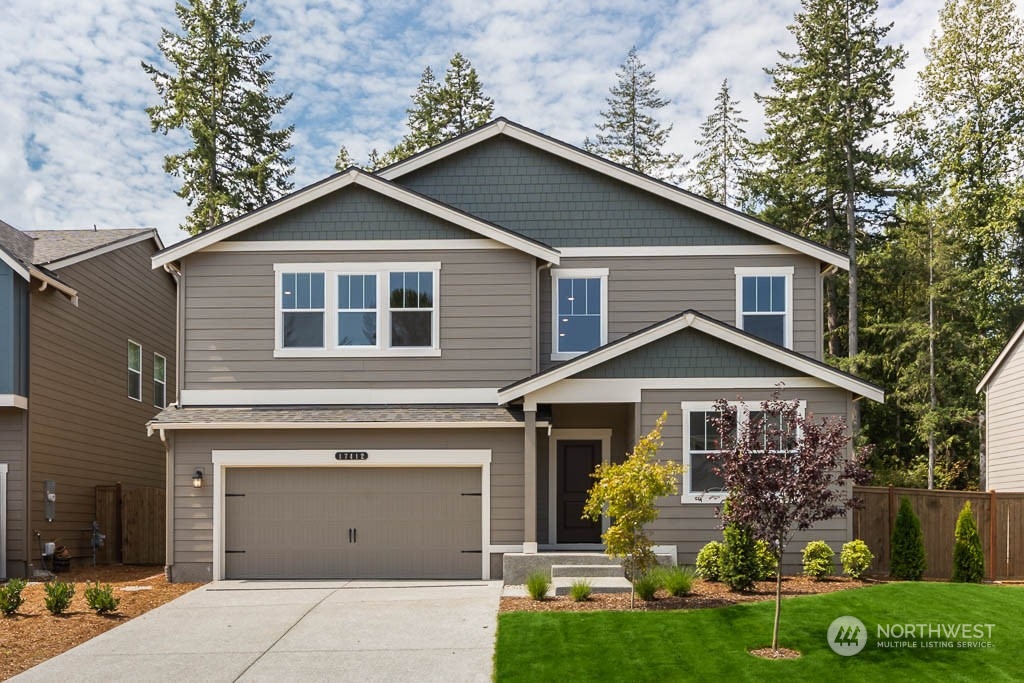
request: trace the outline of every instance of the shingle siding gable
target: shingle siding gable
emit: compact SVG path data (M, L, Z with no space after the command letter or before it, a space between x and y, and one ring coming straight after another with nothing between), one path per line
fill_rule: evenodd
M361 187L347 187L229 238L232 241L371 240L479 239L480 235L453 225L441 219Z
M556 247L722 246L770 244L762 238L522 143L505 137L495 137L394 180L399 184L507 228Z
M634 350L580 373L575 377L583 379L634 378L655 378L662 377L685 378L724 377L786 377L800 374L790 368L692 329L685 329Z

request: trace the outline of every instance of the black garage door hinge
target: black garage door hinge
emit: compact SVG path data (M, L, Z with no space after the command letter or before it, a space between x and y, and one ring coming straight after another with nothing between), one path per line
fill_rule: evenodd
M482 550L461 550L461 553L466 554L482 554Z
M225 493L225 497L245 497L246 494L242 493Z
M461 496L482 496L482 493L477 492L477 493L468 492L465 492L461 493Z
M225 554L244 554L247 552L244 550L224 550Z

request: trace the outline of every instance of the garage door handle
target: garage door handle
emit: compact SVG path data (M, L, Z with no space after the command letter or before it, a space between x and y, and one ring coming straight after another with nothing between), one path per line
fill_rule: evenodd
M354 528L353 531L353 542L357 542L357 529Z

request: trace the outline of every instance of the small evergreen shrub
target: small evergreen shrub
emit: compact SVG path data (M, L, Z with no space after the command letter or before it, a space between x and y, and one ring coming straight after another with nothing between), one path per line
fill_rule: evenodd
M0 612L5 616L10 616L17 612L18 608L23 604L24 600L21 594L26 585L26 581L22 579L11 579L4 586L0 587Z
M97 582L93 586L87 586L84 594L89 608L93 610L98 614L104 614L116 610L121 599L114 597L112 587L109 583L102 586Z
M57 581L53 581L45 583L45 589L46 595L44 600L46 608L54 615L60 615L68 608L74 595L75 589L72 583Z
M955 542L953 554L953 570L952 581L957 582L967 582L980 583L984 575L984 561L981 542L976 523L971 508L971 503L967 501L958 516L955 531Z
M803 570L805 574L819 581L833 574L835 552L825 541L810 541L803 550Z
M778 569L778 564L769 544L762 539L758 539L755 543L755 552L757 567L757 573L756 580L761 581L765 581L776 578L776 574Z
M696 574L705 580L715 582L720 579L720 559L723 543L716 541L712 541L707 544L698 552L695 563L696 569Z
M844 573L855 579L860 579L870 566L874 557L867 545L863 540L855 539L844 544L841 549L840 558Z
M921 579L926 569L926 558L920 521L912 508L909 498L902 497L899 509L895 520L890 553L890 574L893 578L916 581Z
M543 572L538 571L533 573L528 576L526 585L528 593L532 599L539 601L544 600L551 585L551 580L549 575Z
M661 586L660 571L652 571L639 576L632 581L636 595L645 601L650 601L655 599L655 594Z
M570 597L575 602L584 602L588 600L593 592L589 581L581 579L573 582L570 588Z
M730 587L734 591L746 591L752 589L759 573L758 562L753 535L749 528L734 524L727 524L723 532L725 540L720 555L720 580Z
M660 581L661 585L669 595L677 597L686 595L691 592L695 576L694 568L688 567L675 566L664 568L661 572Z

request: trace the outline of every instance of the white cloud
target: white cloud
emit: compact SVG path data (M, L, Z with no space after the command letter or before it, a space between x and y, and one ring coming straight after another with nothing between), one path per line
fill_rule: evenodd
M295 122L294 149L297 187L330 173L338 146L344 143L358 160L375 147L383 152L401 137L408 99L427 64L441 75L451 54L461 50L473 63L497 106L495 112L577 145L592 131L618 66L634 43L672 104L664 110L663 122L674 124L672 147L687 154L722 79L727 77L756 136L763 120L752 94L770 86L763 71L792 40L786 29L800 5L799 0L711 0L655 1L451 0L413 4L404 1L306 0L301 4L251 0L247 12L259 34L268 33L278 92L294 93L278 125ZM163 173L162 156L187 144L183 134L153 135L144 111L157 97L139 62L159 59L156 47L162 26L177 30L172 0L114 0L68 3L51 0L9 0L0 31L0 201L4 220L25 228L84 226L157 226L168 243L181 238L176 228L189 209L174 193L179 181ZM937 24L938 3L933 0L882 0L881 20L894 22L891 38L909 49L907 69L896 76L897 104L907 106L916 94L916 72L924 65L924 48Z

